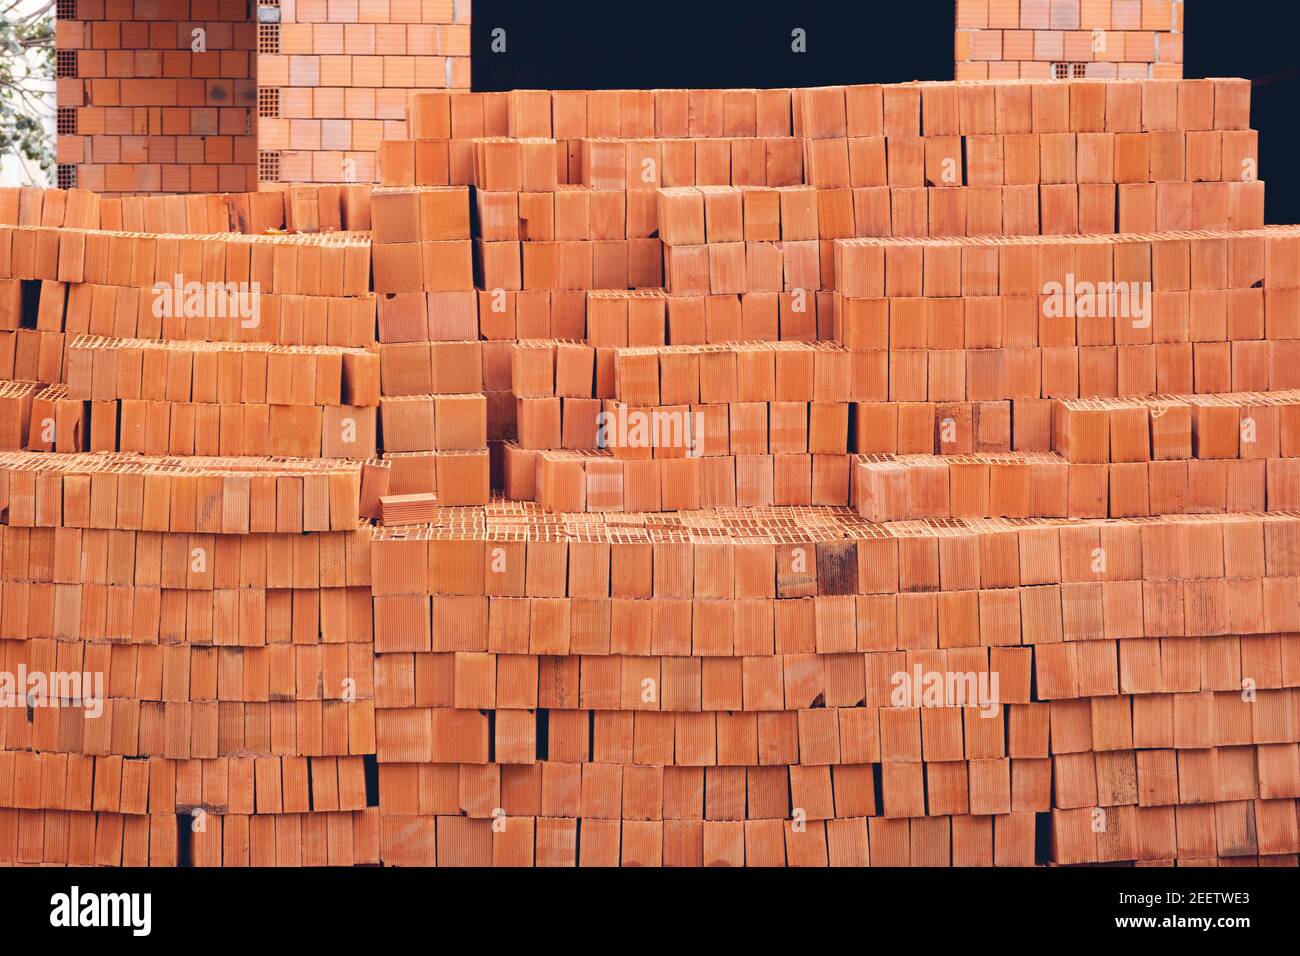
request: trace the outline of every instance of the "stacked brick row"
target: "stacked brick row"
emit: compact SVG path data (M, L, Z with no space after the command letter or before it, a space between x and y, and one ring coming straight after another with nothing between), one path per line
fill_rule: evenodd
M1126 522L969 521L867 525L838 509L725 510L615 522L608 518L552 520L493 507L423 527L383 532L374 541L377 742L384 860L409 864L516 865L1030 865L1036 862L1149 861L1293 856L1297 848L1295 746L1290 732L1296 681L1289 551L1297 528L1290 515ZM985 708L954 705L946 675L991 683ZM1035 841L1035 814L1051 815L1051 839Z
M53 384L68 381L72 344L79 335L137 339L264 343L269 346L316 346L342 358L344 348L373 346L374 299L369 290L369 239L363 234L339 233L289 237L224 233L193 237L115 232L109 230L0 225L0 291L6 306L0 336L0 377ZM105 437L116 433L116 418L105 427Z
M71 227L121 232L192 236L231 232L247 234L308 233L369 230L369 184L333 186L293 186L260 192L174 195L107 196L84 189L41 189L29 187L0 187L0 225Z
M486 387L514 400L488 403L489 436L505 435L498 475L506 499L378 533L374 542L376 698L382 856L407 865L1012 865L1096 863L1295 863L1297 832L1290 542L1296 532L1294 318L1300 233L1264 225L1244 87L1236 81L1135 83L983 83L772 91L421 95L412 102L411 139L384 144L382 174L395 189L442 197L471 185L477 307L443 311L461 336L477 320ZM1139 296L1099 313L1078 301L1100 285L1105 303L1132 285ZM663 262L661 277L632 273L639 257ZM912 195L923 197L925 216L898 218Z
M1266 226L1240 81L972 83L802 91L420 94L412 102L411 138L382 146L387 184L369 193L287 192L282 222L372 229L365 235L127 235L68 218L19 193L12 225L0 226L0 301L16 360L1 393L0 639L9 671L106 674L105 723L66 685L55 694L71 706L12 708L0 726L0 857L22 862L459 865L781 865L1294 864L1300 851L1296 719L1300 674L1294 348L1300 233ZM1032 228L859 233L855 189L976 195L966 173L981 136L999 141L1003 189L1107 187L1117 197L1109 230ZM211 281L239 278L243 253L266 296L306 297L257 334L203 322L142 323L139 295L166 265ZM306 456L302 447L221 449L262 405L292 416L378 414L363 454ZM960 183L918 187L888 182L894 160L959 137ZM118 451L126 401L196 409L140 451ZM109 213L220 228L220 203L206 201ZM839 185L839 158L884 148L885 183ZM1037 183L1005 182L1008 137L1036 136ZM1112 150L1108 178L1079 180L1079 139ZM224 201L230 230L275 214L238 198ZM1073 136L1074 175L1041 177L1060 157L1057 136ZM414 494L438 501L417 523L394 522ZM217 435L216 452L184 438Z
M328 839L330 862L364 862L367 828L362 758L371 748L368 528L358 520L359 465L326 466L272 459L152 458L134 455L7 453L0 468L6 516L0 643L9 680L0 761L0 851L7 862L174 866L183 857L201 863L248 852L250 831L281 830L288 846ZM15 675L60 675L40 684L14 685ZM250 821L254 799L266 818Z
M3 301L3 450L1 454L0 643L6 692L0 746L0 858L7 862L85 865L347 865L378 862L378 815L365 778L374 738L369 539L385 471L377 463L379 376L369 234L339 230L368 227L368 187L257 194L101 198L78 190L0 192L0 297Z

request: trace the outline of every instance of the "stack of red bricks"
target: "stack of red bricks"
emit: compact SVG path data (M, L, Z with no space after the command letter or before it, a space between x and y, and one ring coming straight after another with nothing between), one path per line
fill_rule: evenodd
M394 185L473 185L479 214L481 288L505 294L482 334L512 338L521 316L549 316L550 338L577 337L580 291L664 286L671 296L736 295L737 282L752 296L832 289L833 240L857 237L937 237L1129 233L1210 228L1245 229L1263 225L1263 185L1258 178L1256 133L1248 127L1248 82L1235 80L1137 82L916 84L799 90L419 94L412 100L411 139L385 142L380 154L383 182ZM539 337L533 324L520 337Z
M366 806L362 755L373 752L368 529L357 513L359 466L277 460L14 452L0 458L0 484L5 512L1 650L7 677L0 772L0 852L6 862L126 865L273 863L340 864L377 861L378 819Z
M29 187L0 187L0 225L67 227L165 235L204 235L218 233L264 234L366 231L370 229L369 198L371 185L289 186L282 189L243 193L126 196L112 197L85 189L41 189Z
M477 312L490 440L506 435L496 474L509 501L439 511L433 523L382 532L374 543L377 744L382 856L394 864L599 865L1015 865L1125 861L1294 863L1300 846L1292 716L1300 674L1292 638L1295 517L1294 315L1300 289L1300 231L1266 226L1242 81L931 84L794 91L424 94L412 101L411 140L383 144L383 179L415 193L473 186Z
M158 234L198 235L231 232L250 234L307 233L342 231L368 231L370 227L369 204L370 184L297 186L242 193L136 196L104 198L99 202L99 225L100 229Z
M390 495L432 494L444 506L486 504L489 493L487 401L484 395L483 354L479 340L471 238L469 189L378 189L372 194L374 285L379 306L378 323L383 396L380 410L386 460L391 461Z
M6 674L104 676L102 694L63 681L0 720L0 859L19 862L461 865L1017 865L1093 863L1294 865L1300 850L1297 702L1300 694L1300 438L1294 356L1300 337L1300 229L1265 225L1243 81L985 82L788 91L418 94L409 139L383 144L385 187L287 192L276 207L251 197L95 205L84 193L0 194L0 331L12 360L0 388L0 646ZM154 318L155 282L261 282L259 324L201 313Z
M134 451L156 455L276 455L367 459L377 451L378 357L374 352L375 299L370 290L369 236L346 232L282 236L220 232L196 236L126 232L74 226L66 216L49 225L0 225L0 297L4 304L0 326L0 377L67 388L56 395L76 427L42 440L39 420L24 428L19 447L96 451ZM14 190L3 194L22 222L42 222L48 198L65 194Z
M0 368L2 557L0 627L4 706L0 732L0 858L6 862L118 865L344 865L379 862L379 819L366 790L365 760L375 752L369 540L388 469L378 460L379 366L368 232L340 231L369 227L369 186L266 194L109 199L82 191L0 190Z
M1300 527L1291 515L1163 519L1146 522L977 520L871 525L839 509L725 510L623 521L551 521L494 507L374 540L377 741L383 856L387 863L489 865L1018 865L1104 861L1293 863L1297 845L1293 715L1296 673L1293 545ZM1038 814L1052 826L1036 837Z

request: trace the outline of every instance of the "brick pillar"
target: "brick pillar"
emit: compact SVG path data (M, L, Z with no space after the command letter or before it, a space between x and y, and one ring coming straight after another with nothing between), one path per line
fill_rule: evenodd
M248 0L60 0L57 6L56 71L57 79L59 184L118 194L240 191L256 189L256 139L253 114L256 93L255 32Z

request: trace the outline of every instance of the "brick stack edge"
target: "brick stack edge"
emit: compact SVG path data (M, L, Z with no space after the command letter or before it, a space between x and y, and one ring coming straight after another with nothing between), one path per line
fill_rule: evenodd
M0 650L4 672L104 674L102 712L76 702L0 710L0 860L15 863L258 865L1296 865L1300 774L1300 229L1265 225L1246 80L982 81L792 90L414 93L403 133L379 144L381 185L291 186L275 192L111 198L80 190L0 190ZM259 321L156 309L156 283L258 283ZM1053 282L1142 289L1130 315L1054 307ZM647 419L671 426L650 448L633 429Z

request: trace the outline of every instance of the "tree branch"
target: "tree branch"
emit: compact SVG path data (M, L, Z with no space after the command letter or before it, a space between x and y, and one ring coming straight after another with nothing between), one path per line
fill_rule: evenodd
M54 4L53 0L49 0L44 6L36 10L21 15L15 18L14 22L20 24L27 25L31 25L43 19L44 14L49 11ZM15 0L2 12L6 15L23 1L21 0Z
M28 106L29 108L38 114L49 111L50 105L43 101L51 94L47 91L34 94L22 87L8 81L0 80L0 85L12 90L17 93Z

